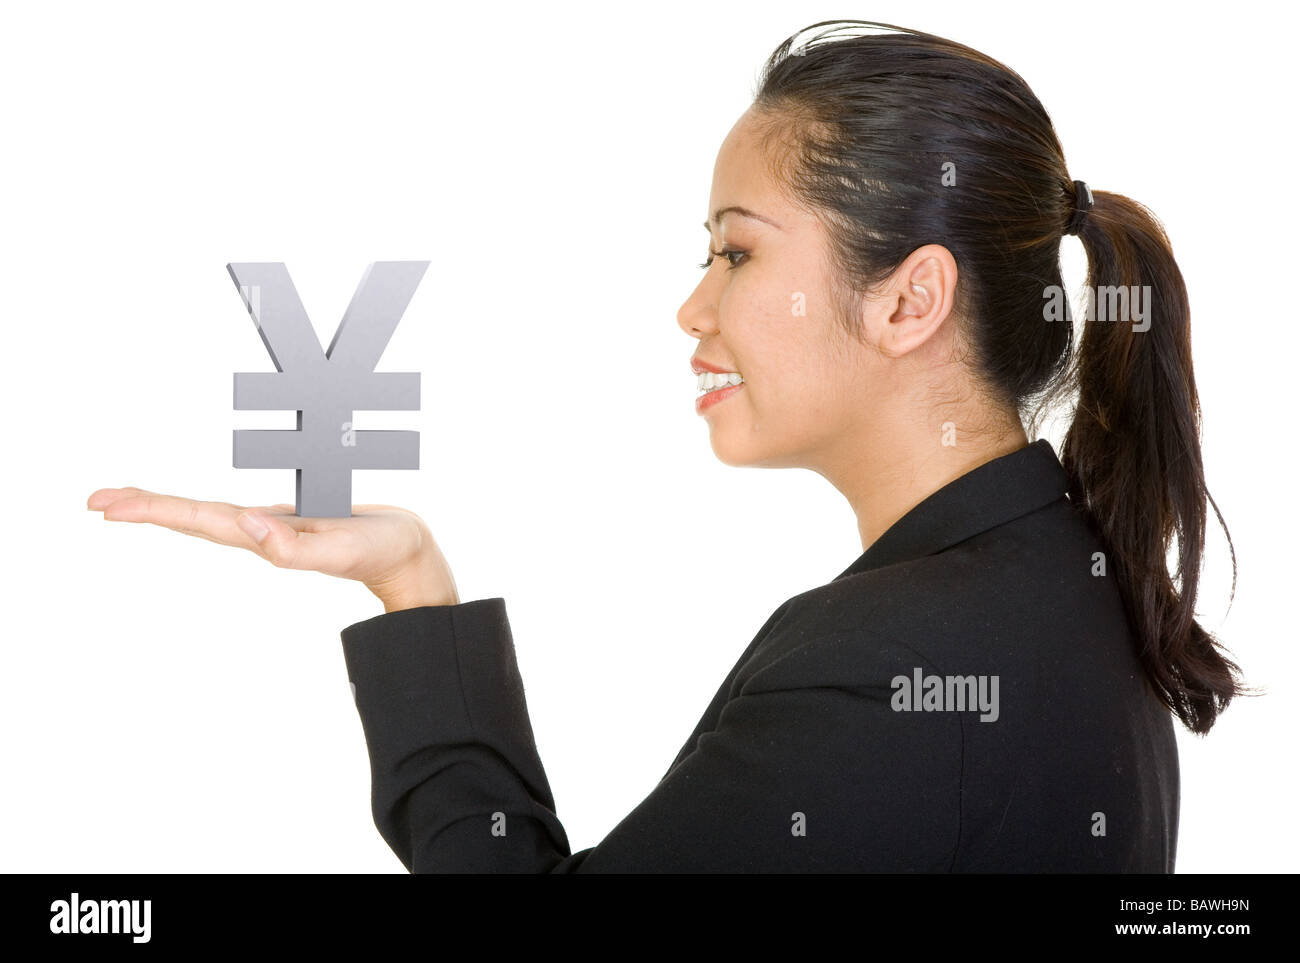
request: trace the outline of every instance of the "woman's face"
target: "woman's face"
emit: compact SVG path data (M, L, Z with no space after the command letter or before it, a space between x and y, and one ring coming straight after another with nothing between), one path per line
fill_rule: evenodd
M825 234L818 218L791 205L771 179L752 113L746 112L727 136L716 159L708 210L709 249L728 256L714 256L700 283L677 313L680 327L698 341L693 358L741 375L744 383L699 412L708 424L713 451L724 464L823 469L836 458L833 449L858 437L869 410L872 360L869 351L850 339L835 317Z

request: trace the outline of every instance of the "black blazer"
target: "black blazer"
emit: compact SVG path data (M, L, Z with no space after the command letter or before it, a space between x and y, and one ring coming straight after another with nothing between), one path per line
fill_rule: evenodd
M1067 496L1067 477L1049 442L1041 440L965 474L919 503L831 582L789 598L775 610L737 661L674 762L649 795L596 846L572 854L534 742L503 597L390 612L349 626L340 633L370 758L374 823L405 866L412 871L615 872L709 871L1174 872L1180 780L1172 716L1146 682L1114 579L1101 571L1102 546Z

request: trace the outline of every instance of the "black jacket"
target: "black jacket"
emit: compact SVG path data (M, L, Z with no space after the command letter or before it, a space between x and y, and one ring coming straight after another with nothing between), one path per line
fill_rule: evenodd
M375 825L405 866L414 871L614 872L710 871L1173 872L1180 796L1173 716L1155 697L1136 659L1134 638L1100 543L1066 496L1066 474L1046 439L962 475L918 504L834 580L788 599L774 611L735 664L671 767L647 797L596 846L572 854L535 746L502 597L396 611L353 624L340 634L370 757Z

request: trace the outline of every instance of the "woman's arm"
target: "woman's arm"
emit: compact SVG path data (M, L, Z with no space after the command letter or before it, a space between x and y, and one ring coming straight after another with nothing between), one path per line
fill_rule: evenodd
M414 871L545 872L571 853L536 748L502 597L444 606L426 606L394 611L350 626L341 633L346 664L370 755L375 825L406 868Z
M961 763L960 723L952 716L917 723L890 710L890 678L900 666L915 664L915 652L878 650L878 683L841 689L770 681L725 700L715 727L701 735L647 797L599 845L572 854L535 745L504 603L500 597L389 613L350 626L341 632L346 662L370 754L375 825L404 865L413 872L675 872L948 871L958 842Z

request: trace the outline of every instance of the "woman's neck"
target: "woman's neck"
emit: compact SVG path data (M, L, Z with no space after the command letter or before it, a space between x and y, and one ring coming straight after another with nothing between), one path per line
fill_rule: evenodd
M961 431L959 422L948 422L938 430L909 433L902 442L896 434L888 446L865 445L857 447L860 457L847 460L831 469L818 469L848 500L857 518L862 547L864 551L897 521L929 495L981 465L1025 447L1030 442L1017 416L1013 422L1006 418L996 429L978 433Z

